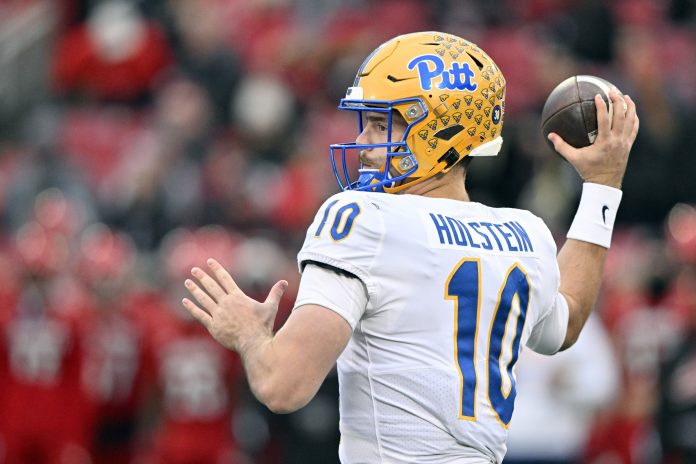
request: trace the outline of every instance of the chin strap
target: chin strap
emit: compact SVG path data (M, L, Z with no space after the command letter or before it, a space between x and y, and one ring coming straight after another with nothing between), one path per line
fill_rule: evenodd
M377 177L382 174L376 169L365 169L360 171L360 175L358 179L355 184L359 187L365 187L370 185L382 181ZM367 191L372 191L382 193L384 193L384 187L382 184L371 189L367 189Z

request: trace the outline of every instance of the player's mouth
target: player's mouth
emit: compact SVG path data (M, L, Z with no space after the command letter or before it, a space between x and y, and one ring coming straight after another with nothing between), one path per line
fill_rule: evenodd
M372 161L368 159L367 151L361 150L359 154L359 158L361 165L359 172L381 172L383 167L381 162L379 166L378 166Z

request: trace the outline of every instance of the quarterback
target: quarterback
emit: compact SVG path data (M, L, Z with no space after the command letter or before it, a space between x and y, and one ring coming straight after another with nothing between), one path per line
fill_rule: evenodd
M516 394L515 367L520 351L526 347L547 355L570 347L576 340L597 298L628 156L639 127L634 102L613 88L607 97L627 110L609 113L602 97L596 97L599 134L593 146L575 150L554 133L549 136L557 151L571 163L585 182L580 205L560 253L543 221L526 210L493 208L469 200L464 179L473 156L496 156L502 145L501 131L505 112L505 79L493 60L473 43L446 33L422 32L395 37L382 45L366 58L338 108L357 114L359 134L354 142L331 146L331 163L342 191L324 202L309 228L298 259L302 277L293 313L277 334L271 331L278 303L288 283L277 282L263 303L247 297L217 261L209 259L206 270L196 267L185 284L195 299L183 299L183 304L221 344L240 353L251 388L257 398L275 412L291 412L309 402L330 370L337 363L340 388L340 458L342 463L501 463Z

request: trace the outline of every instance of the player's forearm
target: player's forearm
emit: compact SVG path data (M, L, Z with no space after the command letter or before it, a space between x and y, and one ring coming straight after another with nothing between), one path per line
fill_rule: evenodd
M604 266L608 250L604 247L583 241L568 239L558 254L558 261L560 272L560 291L565 297L568 303L569 311L569 318L567 334L561 350L567 349L575 343L595 304L601 285Z
M262 403L274 411L280 408L277 404L279 400L279 389L277 371L283 367L277 358L277 351L273 341L273 334L262 326L253 329L248 328L242 336L237 350L243 362L250 388L255 397Z
M295 378L301 370L301 359L292 359L293 349L286 346L269 332L261 331L255 333L251 330L244 343L240 344L238 351L242 359L251 391L257 399L275 413L287 413L295 411L305 405L311 398L315 392L305 386L303 379Z
M569 322L567 333L562 349L567 348L575 343L595 303L601 284L604 265L611 240L615 216L618 210L622 194L620 190L608 185L584 182L579 206L567 235L568 239L558 255L558 261L560 272L560 290L568 302Z

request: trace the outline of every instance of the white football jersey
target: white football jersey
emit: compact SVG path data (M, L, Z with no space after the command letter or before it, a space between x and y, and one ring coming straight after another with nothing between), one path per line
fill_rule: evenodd
M347 318L355 332L338 362L340 389L340 457L343 463L443 463L501 462L506 451L505 442L516 395L514 366L534 327L553 310L560 283L554 239L541 219L524 210L488 207L478 203L418 196L346 191L330 197L319 210L298 256L300 266L309 261L325 263L357 276L367 287L368 303L360 315Z

